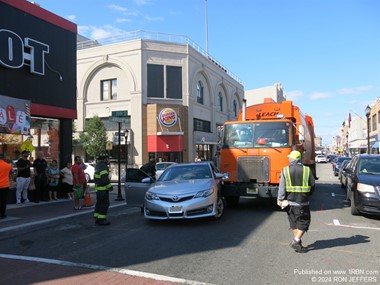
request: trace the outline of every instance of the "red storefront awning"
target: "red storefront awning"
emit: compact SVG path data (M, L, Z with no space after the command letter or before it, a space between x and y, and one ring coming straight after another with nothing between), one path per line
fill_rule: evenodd
M151 135L149 136L148 137L148 152L181 152L184 150L183 135L161 135L159 136L155 135Z

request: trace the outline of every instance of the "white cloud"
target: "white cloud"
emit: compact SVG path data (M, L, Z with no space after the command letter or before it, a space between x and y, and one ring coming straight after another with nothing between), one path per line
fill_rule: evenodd
M311 100L316 100L328 98L332 97L332 94L329 92L315 92L311 94L310 97Z
M361 94L372 90L373 88L372 84L367 86L356 87L350 88L343 88L337 91L338 94L348 95L353 94Z
M74 22L76 20L76 16L74 15L69 15L66 17L69 21Z
M133 21L131 19L123 18L117 18L116 21L117 23L121 23L128 22L129 23Z
M109 4L111 5L106 6L110 9L118 12L127 13L129 12L128 8L124 7L114 4Z
M304 95L303 91L297 90L293 90L295 91L286 92L286 94L285 95L287 100L293 100L300 97L303 97Z
M92 40L98 40L125 33L125 31L110 25L106 25L101 27L91 26L78 26L78 33L91 39Z
M164 17L157 17L145 16L144 19L148 21L164 21Z
M78 26L78 34L86 36L87 35L89 30L90 30L90 27L88 26Z
M355 100L351 100L350 99L349 104L354 105L358 103L358 100L354 99Z
M147 5L148 3L148 1L146 0L134 0L135 4L139 6Z

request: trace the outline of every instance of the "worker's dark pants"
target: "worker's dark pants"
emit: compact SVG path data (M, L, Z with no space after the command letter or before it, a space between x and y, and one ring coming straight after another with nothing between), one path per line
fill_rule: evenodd
M107 217L107 212L110 204L109 199L109 191L107 190L98 190L96 193L96 197L97 199L95 207L94 217L98 219L106 219Z
M34 201L36 202L41 201L39 200L45 201L49 200L47 188L47 177L45 173L41 173L43 174L37 174L35 177L35 194Z

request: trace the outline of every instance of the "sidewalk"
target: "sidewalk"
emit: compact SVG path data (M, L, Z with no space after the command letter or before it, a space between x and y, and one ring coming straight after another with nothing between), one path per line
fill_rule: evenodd
M0 252L0 284L24 285L25 284L64 285L78 284L79 285L86 284L90 285L105 284L149 285L202 284L197 282L141 272L115 268L108 268L101 266L86 264L79 264L66 261L55 260L22 256L17 256L2 254ZM93 210L94 206L90 207L85 207L80 210L73 210L73 201L68 199L60 199L55 201L43 202L37 203L31 202L19 205L13 204L8 204L6 213L7 218L0 220L0 234L17 230L27 229L39 224L51 222L56 220L63 219L78 215L87 215ZM125 200L121 201L114 201L117 197L117 191L110 192L110 208L125 206ZM90 193L93 205L96 201L95 194L90 188ZM10 270L10 268L18 268L15 270Z

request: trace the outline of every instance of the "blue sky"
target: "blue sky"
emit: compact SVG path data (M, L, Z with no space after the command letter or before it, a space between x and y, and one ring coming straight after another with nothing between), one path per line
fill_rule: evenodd
M143 30L181 35L188 37L206 50L206 5L207 9L208 52L243 81L245 90L270 86L277 82L282 84L286 95L306 113L313 117L316 135L322 137L323 145L330 144L350 112L353 117L359 115L364 117L364 110L367 105L375 102L380 94L380 1L374 0L206 0L190 0L69 0L63 1L35 0L44 8L77 24L79 33L93 39L129 31Z

